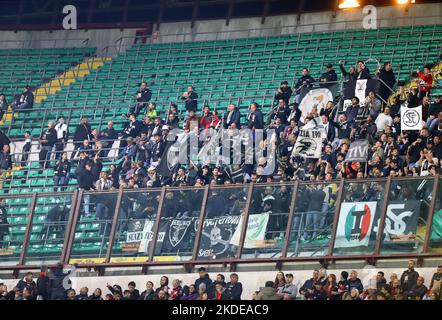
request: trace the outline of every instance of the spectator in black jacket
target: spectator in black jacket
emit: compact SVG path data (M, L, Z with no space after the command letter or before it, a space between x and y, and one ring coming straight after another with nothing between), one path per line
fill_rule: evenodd
M392 90L394 86L396 83L396 79L393 71L391 62L385 62L383 68L379 70L378 78L381 80L378 93L383 100L388 102L388 97L392 94Z
M63 270L63 264L59 263L58 263L54 270L53 269L52 275L50 278L50 299L53 300L65 300L67 295L67 294L66 290L69 288L64 288L64 284L63 283L65 279L65 278L70 273L65 273ZM68 283L69 285L69 280Z
M55 187L60 186L66 186L68 183L68 176L70 172L71 168L71 165L68 159L68 157L67 152L63 152L61 156L61 160L57 161L57 162L54 169L54 185ZM62 191L65 188L54 188L56 191L57 189Z
M358 290L359 292L363 292L363 285L361 281L358 277L358 275L356 271L354 270L352 270L349 277L348 282L349 291L352 292L350 291L354 288Z
M334 69L332 64L327 64L326 67L327 68L326 72L322 74L320 78L321 86L322 87L328 88L336 85L337 79L337 75ZM328 82L332 82L333 83L328 83Z
M252 102L250 105L249 109L250 111L247 117L248 123L248 127L250 130L259 129L263 129L264 127L264 120L263 115L260 109L259 110L259 106L256 102Z
M24 278L17 283L16 288L22 293L25 288L30 288L31 290L35 290L36 288L36 284L34 280L33 279L33 273L31 272L27 272Z
M146 286L146 290L141 293L139 300L154 300L155 296L155 293L153 289L154 285L153 282L149 281L147 281Z
M118 132L114 129L114 125L113 121L109 121L106 128L100 132L99 136L98 136L103 148L103 158L107 158L114 141L118 140Z
M300 104L300 103L302 99L305 95L312 87L315 80L309 73L309 69L307 68L303 68L302 71L302 75L297 81L294 88L295 90L295 103Z
M299 290L299 293L305 297L308 300L313 298L314 291L315 289L315 285L319 283L320 285L319 271L314 269L313 274L313 275L311 279L306 280Z
M85 300L89 300L89 296L88 295L89 289L87 287L84 287L80 288L80 291L78 295L76 295L75 300L81 300L79 301Z
M21 166L23 167L27 166L30 152L31 151L32 143L32 139L31 132L29 131L25 131L24 137L25 139L25 144L24 144L22 149Z
M136 285L134 281L130 281L128 285L128 289L130 293L130 300L139 300L140 296L139 290L137 288L136 290Z
M228 108L228 112L223 114L223 128L226 129L239 129L241 128L240 121L241 114L237 108L234 104L229 104Z
M98 301L99 301L103 300L102 295L102 290L100 288L96 288L92 295L89 296L89 300Z
M187 120L188 113L192 110L196 113L198 108L198 95L194 90L196 89L192 86L188 86L187 91L182 94L181 99L185 101L186 118L183 120Z
M130 114L135 114L137 117L146 106L149 102L152 96L152 92L147 86L147 82L143 81L140 86L141 87L137 90L136 101L137 101L134 106L130 107L129 111L128 113L123 115L124 116L129 118Z
M356 69L354 67L350 67L348 72L345 70L342 59L339 62L339 67L341 71L341 73L344 79L345 83L344 82L344 87L346 86L348 82L351 82L357 79Z
M418 271L417 273L414 268L415 264L414 260L409 260L408 262L408 266L407 270L405 270L401 276L400 281L401 287L405 295L408 292L413 292L417 285L417 280L419 276L419 275Z
M428 288L424 285L425 280L422 276L418 276L416 280L416 285L413 289L409 291L405 291L404 294L409 300L422 300L427 293L428 292Z
M287 81L282 81L280 87L275 95L274 100L277 101L282 99L283 101L284 99L285 104L288 105L293 92L289 85Z
M33 106L34 100L34 96L32 92L30 90L30 86L26 85L23 90L22 94L13 102L12 107L14 111L17 110L22 110L31 109Z
M141 122L137 120L137 118L135 114L131 114L129 118L129 124L128 122L125 128L124 128L122 136L120 140L119 151L119 157L123 153L125 148L127 145L127 140L129 137L133 139L137 137L141 132L142 128L142 124Z
M43 168L48 168L50 163L51 152L54 146L57 141L57 134L54 128L54 124L53 121L49 121L48 124L48 128L43 131L40 137L40 146L41 146L39 154L40 166L41 170Z
M6 100L5 95L2 93L0 93L0 121L2 120L5 113L7 112L8 108L8 104Z
M278 105L277 106L269 117L268 119L268 123L271 123L272 120L280 119L283 126L287 126L289 123L288 119L290 115L291 111L285 103L282 99L278 101Z
M238 281L239 279L238 274L234 273L233 272L230 276L230 282L228 282L226 286L226 290L228 293L228 297L232 300L241 300L241 297L243 289L242 284Z
M4 132L0 130L0 148L3 149L3 145L7 144L9 145L11 141L10 140Z
M195 287L198 288L200 287L200 284L204 284L206 288L206 292L209 297L212 297L215 289L212 281L209 276L204 267L200 267L198 270L199 277L195 282Z
M6 209L5 206L5 201L4 199L0 199L0 248L4 248L4 240L5 236L9 234L9 223L7 218L8 214Z
M71 159L73 159L76 155L77 151L82 145L84 140L91 140L91 127L88 122L88 118L86 116L82 116L80 122L80 123L77 127L73 137L74 149L71 155Z
M94 188L94 183L96 180L93 175L92 173L92 169L93 163L89 162L87 162L84 168L79 167L77 170L77 179L80 190L81 189L88 191ZM89 206L90 200L90 196L89 194L85 194L83 196L83 200L84 205L83 207L86 218L90 216Z
M368 79L370 79L370 72L368 68L366 67L365 63L361 60L360 59L357 63L357 68L356 72L357 76L357 80Z

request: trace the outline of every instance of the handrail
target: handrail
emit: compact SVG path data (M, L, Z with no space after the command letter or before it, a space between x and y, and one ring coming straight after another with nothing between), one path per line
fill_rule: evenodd
M46 206L52 202L41 203L38 199L49 199L55 197L74 195L70 197L71 211L69 221L65 221L68 231L64 233L64 239L58 238L56 243L63 244L63 250L60 254L60 261L66 264L70 261L77 225L81 223L102 223L111 224L111 236L107 238L110 244L115 243L116 229L121 220L118 214L120 203L118 203L112 218L80 221L80 209L84 204L82 199L84 195L94 195L94 202L99 202L100 195L117 194L120 201L126 193L137 194L148 192L160 192L163 199L166 192L185 190L196 190L205 191L201 208L206 207L210 191L216 189L232 190L232 188L241 188L245 193L244 184L228 186L207 186L203 188L188 187L184 188L172 188L168 187L132 190L126 189L117 191L91 192L36 193L27 195L2 195L2 199L21 199L26 198L32 200L25 205L30 207L29 211L36 215L42 216L36 211L37 207ZM223 259L198 260L194 250L198 250L199 239L195 238L192 251L192 258L184 263L193 266L197 264L209 265L213 264L264 263L279 263L302 261L318 262L323 259L327 261L373 259L403 259L413 257L424 258L442 257L442 252L429 252L431 225L427 225L425 241L422 252L404 252L400 250L396 253L390 254L384 253L380 249L384 240L380 233L376 238L375 248L372 254L343 255L335 253L333 249L333 241L331 241L328 252L315 256L286 256L291 235L286 233L283 248L275 247L275 250L282 250L283 254L278 258L271 258L263 256L256 258L244 258L240 249L237 253L235 258ZM346 181L352 183L367 185L374 183L382 183L389 189L383 190L387 196L382 209L382 222L386 219L385 213L389 202L388 197L392 183L400 181L404 183L423 180L432 181L435 185L431 188L432 203L429 207L431 217L435 208L436 198L440 201L437 190L439 176L430 177L395 177ZM112 245L105 251L105 263L87 263L78 265L79 268L106 268L162 266L175 266L182 265L184 261L159 261L152 259L155 254L153 242L149 250L151 259L146 262L130 262L110 263L113 252ZM1 265L0 270L19 270L36 268L37 265L30 263L26 265L27 261L36 261L35 255L32 259L25 259L29 254L28 248L37 240L31 240L31 235L39 232L32 229L38 225L46 225L46 221L27 218L24 243L19 265ZM271 186L278 187L287 186L295 192L303 186L322 185L326 186L339 184L339 194L342 194L346 186L343 179L331 181L321 182L300 181L268 184L264 183L256 183L253 189L249 186L246 203L250 203L251 197L255 197L259 192L255 194L252 190L257 190ZM330 235L335 239L336 228L341 204L345 199L339 195L335 207L334 221ZM157 239L163 204L166 200L162 199L158 206L154 233L156 234L153 239ZM299 213L295 208L295 193L292 196L289 220ZM21 208L24 204L15 202L10 206ZM12 227L22 226L26 223L11 223ZM206 217L200 213L200 218ZM250 214L249 210L244 214ZM292 227L287 226L288 230Z

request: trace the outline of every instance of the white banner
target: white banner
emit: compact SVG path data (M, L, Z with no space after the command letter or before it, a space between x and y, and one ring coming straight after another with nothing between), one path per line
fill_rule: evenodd
M322 149L322 129L312 129L308 130L300 130L299 134L296 141L295 146L292 152L292 157L299 156L305 158L315 158L319 159L321 157Z
M355 88L355 96L359 98L360 102L362 103L364 102L366 98L367 80L365 79L363 80L357 80Z
M417 107L413 108L409 108L404 106L401 106L401 131L412 130L421 130L422 128L422 106Z
M255 214L249 215L249 219L247 224L245 241L244 242L244 248L248 249L253 248L257 248L265 246L264 240L265 240L266 231L269 218L269 213L264 213L262 214ZM242 229L243 219L242 215L240 221L229 243L238 247L240 242L240 237Z
M301 120L307 117L314 107L316 107L319 115L321 109L325 108L328 101L333 101L333 95L329 89L325 88L318 89L312 89L305 95L300 104L299 107L302 113Z
M335 243L335 248L344 248L364 246L368 246L376 211L377 202L363 202L345 203L344 201L341 205Z

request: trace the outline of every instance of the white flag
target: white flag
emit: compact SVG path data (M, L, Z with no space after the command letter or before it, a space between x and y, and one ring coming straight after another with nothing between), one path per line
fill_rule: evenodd
M308 130L300 130L299 135L297 138L295 145L292 152L292 157L299 156L303 158L314 158L318 159L321 157L322 149L322 134L321 129L310 129Z
M421 130L422 128L422 106L417 107L413 108L409 108L404 106L401 106L401 129L402 131L411 130Z
M361 103L366 99L367 80L365 79L363 80L357 80L355 88L355 96L358 97Z

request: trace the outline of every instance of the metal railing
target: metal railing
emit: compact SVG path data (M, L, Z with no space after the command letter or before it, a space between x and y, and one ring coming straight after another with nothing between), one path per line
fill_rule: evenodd
M21 241L21 250L8 255L0 255L0 270L13 270L16 276L21 269L37 269L40 264L77 263L79 268L95 269L102 276L105 269L126 267L141 268L141 272L146 273L149 266L183 266L188 270L197 265L217 264L230 265L233 270L237 264L258 263L275 263L278 269L286 262L303 261L318 262L325 264L340 260L364 260L416 258L420 259L442 257L440 241L431 237L434 217L442 205L439 189L440 179L438 175L430 177L411 177L313 182L255 183L223 186L187 187L168 187L145 189L121 189L117 191L95 192L77 190L73 193L36 193L26 196L29 201L25 205L29 213L26 221L9 227L27 226L14 243ZM344 236L338 228L343 223L340 216L347 213L342 205L373 204L375 201L377 217L373 223L379 222L377 231L372 233L369 244L366 248L350 247L346 249L336 245ZM276 230L267 224L264 241L252 248L246 236L250 219L257 219L256 201L262 202L264 192L286 192L285 202L289 208L271 213L270 217L287 219ZM197 202L192 203L193 209L186 219L195 223L195 228L187 239L186 248L182 253L179 249L164 248L165 236L164 225L183 218L174 217L175 212L169 208L176 194L184 198L196 193L200 195ZM239 217L243 223L237 224L238 238L234 241L230 238L220 239L230 243L230 255L214 257L201 255L198 251L208 246L207 239L213 219ZM127 235L127 223L132 220L121 213L133 209L139 202L151 207L151 215L136 219L151 222L148 242L142 251L131 252ZM391 234L394 222L388 205L400 203L404 206L411 201L417 204L414 214L420 218L408 240L389 240L383 235ZM303 198L306 191L325 190L333 187L333 200L327 210L323 211L329 222L321 227L309 224L305 219L312 219L317 212L310 211ZM236 194L235 203L239 203L235 212L230 216L223 214L213 217L211 203L215 197ZM63 206L68 216L56 221L45 221L48 211L57 205ZM14 208L24 208L18 199L24 199L24 195L16 196L2 196L7 202L6 210L10 212ZM108 217L94 216L99 210L94 213L92 208L107 202ZM357 193L358 188L362 190L377 188L373 199ZM317 238L305 239L300 233L317 232ZM53 236L50 227L60 226L64 226ZM400 189L410 189L412 194L402 194ZM3 239L2 248L8 248L8 239ZM56 248L51 252L45 252L44 248ZM393 244L398 244L397 249L388 249ZM104 226L98 235L93 233ZM11 220L15 215L7 215ZM278 240L273 234L279 234Z

